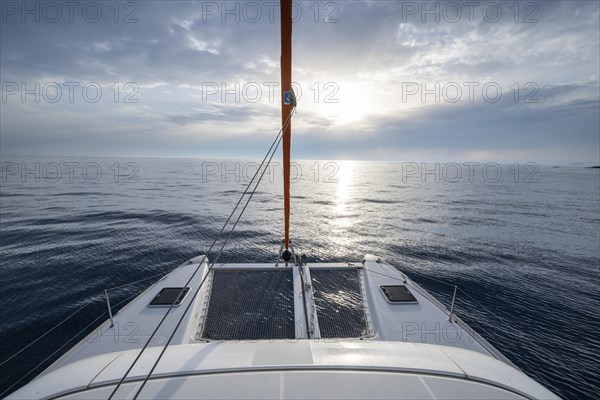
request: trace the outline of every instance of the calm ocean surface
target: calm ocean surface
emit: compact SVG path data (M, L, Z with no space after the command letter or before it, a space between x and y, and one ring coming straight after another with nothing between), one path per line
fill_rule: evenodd
M556 168L549 166L483 164L469 167L463 164L427 164L427 172L421 164L397 163L303 161L292 168L292 237L297 251L307 253L309 262L360 261L365 253L378 254L399 267L448 306L455 283L459 288L455 309L462 318L530 376L567 399L600 398L599 272L600 258L600 170L576 166ZM91 300L87 307L28 349L0 366L0 393L25 376L11 391L27 382L106 318L103 290L170 271L184 261L207 250L257 166L252 162L169 159L2 157L0 243L1 363ZM220 260L228 262L274 262L283 233L280 167L274 167L266 176ZM110 292L112 304L124 302L154 281L150 280Z

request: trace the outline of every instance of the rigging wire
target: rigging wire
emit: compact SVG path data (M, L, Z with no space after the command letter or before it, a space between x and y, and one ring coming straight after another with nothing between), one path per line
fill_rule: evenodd
M480 307L484 309L489 315L496 319L504 326L510 328L511 324L504 318L493 312L468 293L458 285L448 283L428 276L424 276L425 278L450 287L457 287L458 291L459 291L471 299L475 305ZM401 279L365 268L366 270L375 274L381 275L385 277L400 281L402 281ZM401 270L401 268L387 260L386 261L387 263L399 270ZM486 333L498 338L497 334L486 329Z
M4 360L0 362L0 366L5 364L12 359L30 347L55 330L89 305L95 301L102 297L102 293L96 295L91 297L91 299L78 309L62 320L51 328L45 331L45 333L38 337L34 340L19 350L15 353ZM109 292L129 286L149 280L159 276L163 277L169 274L163 272L143 279L132 282L118 286L106 289ZM118 303L115 307L122 303Z
M84 328L74 335L66 342L60 347L31 369L28 373L24 375L18 380L0 394L0 398L1 397L8 392L26 378L30 375L38 368L50 359L67 345L74 339L81 334L85 332L88 328L94 324L102 317L108 312L105 311L87 325ZM122 304L130 300L139 293L135 293L115 305L114 307L117 307Z
M452 287L456 286L458 290L470 298L474 303L476 305L484 309L487 313L495 318L505 326L510 326L506 319L493 312L468 293L457 284L453 284L428 276L423 276L426 280L430 280L447 286ZM396 269L401 270L401 268L393 263L386 259L385 261L389 264L396 268ZM376 273L378 272L372 271L370 271Z
M225 242L215 260L218 260L223 249L244 212L256 189L269 165L282 138L282 133L289 124L295 110L295 106L290 113L286 122L279 131L262 161L251 180L246 187L240 198L213 242L193 273L181 290L177 298L183 293L185 287L187 287L206 260L208 254L219 240L223 232L232 218L240 204L248 192L248 191L270 154L271 154L268 162L247 201L227 237ZM148 339L109 397L108 400L112 399L152 340L162 325L173 308L175 303L173 302ZM194 299L208 276L208 272L214 267L215 262L213 261L195 293L183 314L177 326L181 323ZM175 328L167 344L140 389L141 390L157 364L177 329Z
M0 367L6 363L24 351L52 332L64 323L96 300L97 297L100 297L100 294L94 296L81 307L50 329L30 343L22 348L18 351L6 359L0 362Z
M214 267L214 266L220 257L224 248L229 240L233 232L256 191L278 147L282 140L282 137L280 137L267 163L253 189L242 210L238 216L234 224L229 232L216 257L209 267L207 273L202 280L188 304L186 308L172 332L167 342L163 347L161 352L133 398L133 400L136 400L154 371L165 352L191 306L195 298L204 284L209 275L208 274ZM290 118L294 111L293 108L290 116Z
M142 282L152 279L156 277L162 277L167 275L171 272L163 272L156 274L143 279L131 282L121 285L106 289L109 292L114 290L119 289L136 284Z

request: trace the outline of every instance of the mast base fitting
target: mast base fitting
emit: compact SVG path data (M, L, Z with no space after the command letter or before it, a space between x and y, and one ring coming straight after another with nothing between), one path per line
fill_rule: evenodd
M289 262L291 260L292 256L292 252L287 249L286 250L282 252L281 256L282 258L285 262Z

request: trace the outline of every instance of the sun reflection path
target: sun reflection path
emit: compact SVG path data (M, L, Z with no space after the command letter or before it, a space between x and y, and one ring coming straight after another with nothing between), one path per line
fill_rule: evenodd
M354 181L355 168L356 166L354 162L346 160L336 161L339 168L336 177L337 179L335 195L335 205L334 209L335 215L333 221L334 226L338 228L345 228L352 225L352 218L349 218L353 211L349 205L349 200L351 196L351 186Z

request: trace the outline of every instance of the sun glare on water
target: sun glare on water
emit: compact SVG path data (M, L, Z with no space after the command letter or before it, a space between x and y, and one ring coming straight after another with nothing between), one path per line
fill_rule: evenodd
M336 218L335 223L338 227L343 227L351 225L351 220L342 217L347 217L350 212L349 205L351 194L351 190L350 186L353 184L354 170L354 165L352 161L344 160L335 161L337 166L336 176L335 207Z

